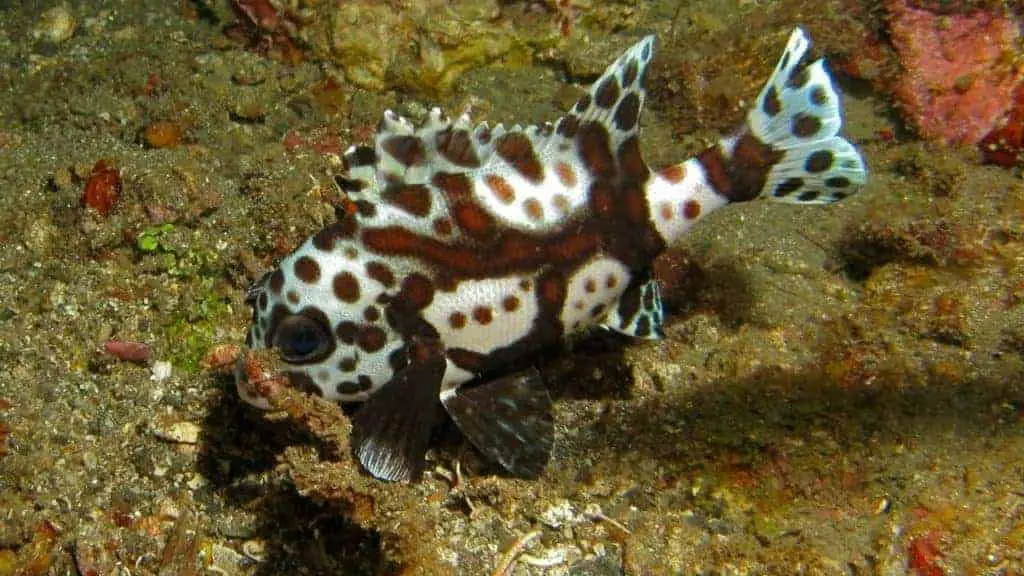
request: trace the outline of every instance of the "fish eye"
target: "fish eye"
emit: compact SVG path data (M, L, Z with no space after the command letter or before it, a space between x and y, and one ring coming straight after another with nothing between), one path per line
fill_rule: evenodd
M291 363L308 363L321 360L329 354L332 349L329 331L323 323L313 318L302 315L294 315L281 320L275 334L273 343L284 361Z

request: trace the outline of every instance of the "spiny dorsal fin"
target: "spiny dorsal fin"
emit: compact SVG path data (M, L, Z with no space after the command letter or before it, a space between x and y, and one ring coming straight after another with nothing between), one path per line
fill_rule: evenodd
M412 122L387 110L379 126L373 147L352 147L345 155L346 174L336 178L341 188L356 198L387 202L388 191L418 186L417 193L429 195L431 207L460 201L458 197L469 187L475 201L505 225L528 230L541 230L559 225L587 204L587 191L594 180L618 173L618 164L623 164L626 175L641 179L647 175L635 138L645 97L644 82L648 65L653 56L654 36L647 36L624 53L557 124L504 127L500 124L492 128L484 122L473 127L465 113L453 122L435 107L422 127L416 128ZM474 186L461 185L468 179Z

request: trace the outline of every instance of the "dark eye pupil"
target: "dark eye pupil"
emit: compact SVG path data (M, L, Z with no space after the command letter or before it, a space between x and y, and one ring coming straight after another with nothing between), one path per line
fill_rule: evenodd
M290 335L288 342L284 343L290 355L299 356L305 356L315 351L319 344L319 333L307 326L293 331Z
M324 330L319 323L310 318L302 316L293 316L283 321L274 340L284 360L292 362L308 361L314 356L328 348L327 337Z

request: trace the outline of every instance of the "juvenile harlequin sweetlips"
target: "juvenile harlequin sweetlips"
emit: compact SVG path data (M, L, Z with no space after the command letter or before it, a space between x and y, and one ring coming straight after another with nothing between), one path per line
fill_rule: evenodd
M729 203L763 198L794 203L829 203L854 193L867 177L860 153L838 134L842 122L839 98L821 60L804 63L810 40L797 28L741 129L694 158L652 173L641 156L638 131L647 67L653 57L654 37L645 37L615 61L566 115L553 124L508 128L471 123L465 115L452 122L435 108L421 128L387 111L371 146L351 147L344 155L345 172L335 179L355 208L310 238L250 288L247 295L254 317L246 343L250 349L277 348L292 384L340 402L366 402L354 416L352 444L360 463L375 477L390 480L415 480L422 470L430 432L446 412L474 446L515 475L536 476L545 468L554 437L551 399L531 361L537 351L573 334L598 326L641 338L660 338L664 319L657 285L650 272L653 259L704 216ZM268 407L248 376L246 353L236 362L236 384L242 398L259 407Z

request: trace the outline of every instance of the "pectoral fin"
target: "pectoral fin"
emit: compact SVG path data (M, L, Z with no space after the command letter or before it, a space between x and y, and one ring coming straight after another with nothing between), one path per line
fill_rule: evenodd
M437 403L446 363L442 355L436 354L407 366L368 399L353 418L352 443L355 454L365 469L376 478L393 481L412 481L418 479L422 471L432 428L440 421L441 412Z
M476 448L517 476L534 478L541 474L550 456L554 434L554 428L551 399L536 369L530 369L476 385L460 388L444 396L441 401L460 430Z

